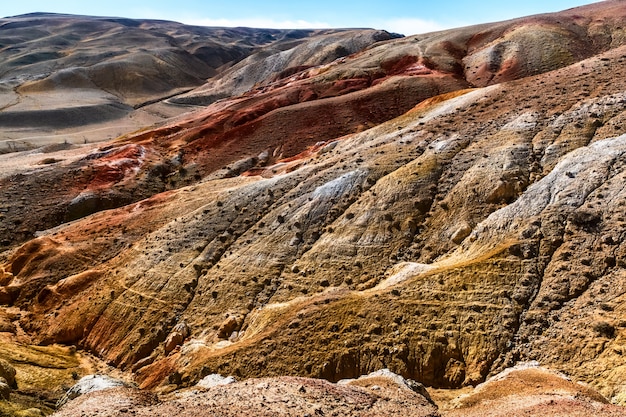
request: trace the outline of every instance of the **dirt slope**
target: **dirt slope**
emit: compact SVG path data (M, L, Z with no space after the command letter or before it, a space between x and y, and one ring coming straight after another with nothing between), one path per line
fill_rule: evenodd
M381 42L344 58L302 69L307 53L286 76L266 79L244 94L213 102L211 91L235 91L238 86L206 86L183 98L212 103L152 129L119 138L98 148L51 149L36 163L33 153L14 156L30 163L14 166L0 180L2 245L0 281L0 302L22 312L13 320L31 342L73 344L134 375L142 388L186 387L214 372L243 378L294 375L338 381L386 368L437 389L474 386L518 362L533 360L588 384L613 401L624 402L624 234L623 230L626 87L625 2L608 1L559 13Z

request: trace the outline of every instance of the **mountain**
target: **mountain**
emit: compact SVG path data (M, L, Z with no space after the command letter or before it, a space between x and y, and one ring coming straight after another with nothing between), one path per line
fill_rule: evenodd
M242 60L252 60L292 49L310 42L326 45L309 58L318 64L352 53L377 40L388 39L391 35L381 31L301 30L196 27L163 21L34 13L0 20L0 126L3 131L0 137L0 151L28 149L58 142L84 143L108 139L139 129L189 110L185 107L161 104L164 99L201 86L208 78L219 76Z
M557 415L618 415L624 410L607 402L624 403L625 257L623 203L626 92L626 2L606 1L560 12L401 38L375 30L298 32L298 42L276 41L208 75L208 81L180 94L146 87L157 106L178 108L177 116L103 143L61 143L0 156L1 303L5 345L53 352L65 361L57 377L28 382L34 391L56 398L69 373L84 374L95 370L131 377L145 391L120 394L123 399L152 392L190 397L188 407L203 407L207 399L184 390L210 374L232 375L239 380L262 377L295 395L291 377L321 378L333 383L385 369L428 386L441 411L423 408L424 415L499 415L547 410ZM16 374L30 375L49 362L34 358ZM257 379L227 388L248 396ZM152 399L141 399L135 412L153 414ZM174 25L184 32L205 30L152 21L160 32ZM470 394L465 400L449 401L449 388ZM9 28L29 16L5 19ZM521 362L541 367L515 371ZM186 404L160 403L165 411ZM47 78L19 86L47 85ZM410 394L401 401L425 401ZM76 21L92 18L44 17Z

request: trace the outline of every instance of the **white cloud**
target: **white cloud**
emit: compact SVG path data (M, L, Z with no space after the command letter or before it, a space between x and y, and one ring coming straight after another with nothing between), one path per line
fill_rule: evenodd
M308 29L331 28L330 24L324 22L300 20L276 20L269 18L249 18L233 19L189 18L176 19L182 23L191 25L221 27L245 27L260 28L283 29Z

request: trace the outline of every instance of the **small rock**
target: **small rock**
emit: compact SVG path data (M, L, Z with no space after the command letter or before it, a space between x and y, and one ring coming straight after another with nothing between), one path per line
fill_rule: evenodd
M459 386L464 381L465 377L466 368L465 364L457 360L451 358L446 366L445 371L444 378L447 379L452 386Z
M168 375L167 380L169 383L177 386L181 384L182 382L182 376L179 371L175 371Z
M166 395L170 394L174 392L180 388L178 385L174 384L161 384L159 387L155 388L155 393L159 394L160 395Z
M258 162L259 164L264 165L269 161L269 151L268 152L267 150L262 152L257 156Z
M612 236L607 234L608 235L603 235L601 238L602 243L608 245L612 245L615 243L613 238Z
M466 237L470 235L472 229L469 224L463 222L457 230L452 234L451 239L455 244L460 244Z
M319 154L324 154L331 151L337 146L338 142L339 141L334 141L329 143L320 149Z
M0 317L0 333L4 332L9 333L15 334L16 332L16 328L14 324L2 317Z
M10 284L14 277L13 274L7 271L2 267L0 265L0 286L5 286Z
M425 386L420 383L410 379L406 379L399 375L392 372L389 369L385 368L360 377L359 376L358 381L362 381L370 379L385 378L393 382L400 387L403 387L421 395L428 401L433 404L435 404L426 389ZM338 381L337 385L351 385L357 380L353 379L346 379ZM375 390L379 390L382 388L377 385L372 385L370 389Z
M494 189L487 195L486 200L489 203L498 203L511 201L516 195L516 191L515 184L511 182L505 181L499 181Z
M172 331L168 336L165 341L165 345L164 347L166 356L170 353L177 347L183 344L184 339L185 339L182 333L176 331Z
M14 299L13 295L8 289L11 287L3 287L5 288L0 288L0 305L10 305L13 303Z
M239 326L237 318L234 316L228 316L222 324L218 330L218 338L223 339L227 339Z
M182 345L184 341L191 333L190 328L184 320L175 325L172 331L166 339L165 344L165 351L166 355L173 351L176 347Z

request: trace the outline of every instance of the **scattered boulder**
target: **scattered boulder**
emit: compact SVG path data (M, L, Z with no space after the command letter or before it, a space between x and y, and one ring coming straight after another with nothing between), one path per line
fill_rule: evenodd
M455 244L459 244L468 236L469 236L472 230L471 226L465 222L463 222L456 230L453 234L452 233L451 239Z
M219 328L217 336L221 339L228 339L232 333L239 327L239 323L237 317L229 315L224 321Z
M184 341L190 334L190 329L186 322L182 321L174 327L169 335L166 339L165 344L165 353L168 354L172 352L176 347L182 345Z

